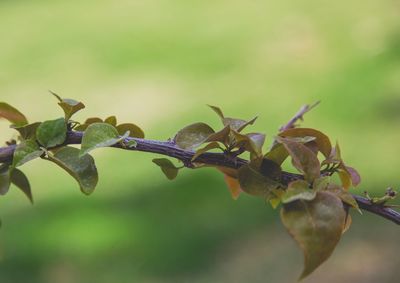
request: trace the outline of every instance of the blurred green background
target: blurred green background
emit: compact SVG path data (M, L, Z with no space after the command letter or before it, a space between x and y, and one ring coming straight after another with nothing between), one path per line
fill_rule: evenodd
M219 127L219 120L205 105L219 105L230 116L248 118L260 116L253 130L267 133L269 144L278 127L293 115L301 105L321 100L321 105L307 116L304 125L321 129L340 142L345 160L360 171L364 181L355 193L365 190L381 195L387 186L398 188L400 161L400 3L391 0L307 1L145 0L118 1L2 0L0 4L0 99L17 107L33 121L54 118L63 115L48 90L85 102L87 108L76 116L79 121L94 115L104 117L114 114L123 122L135 122L143 127L149 139L167 139L183 126L200 120ZM232 200L219 173L210 169L182 172L176 181L167 181L158 168L152 164L150 154L101 149L95 152L101 179L95 193L89 197L82 195L71 177L51 164L38 160L22 168L31 179L35 201L33 207L16 188L0 200L0 214L3 223L0 233L0 283L39 282L146 282L294 282L302 269L302 255L280 224L278 211L273 210L259 199L243 195L236 201ZM345 234L333 256L304 282L398 282L400 261L399 226L367 213L361 215L353 213L353 227ZM6 141L14 135L5 122L0 122L1 141Z

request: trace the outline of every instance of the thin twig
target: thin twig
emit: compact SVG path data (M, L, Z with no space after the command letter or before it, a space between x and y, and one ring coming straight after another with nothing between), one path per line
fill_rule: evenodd
M190 164L195 152L181 149L176 146L173 141L161 141L133 138L127 138L126 141L135 140L137 143L136 147L126 147L122 144L116 144L111 147L127 150L131 150L154 153L160 154L175 158L182 161L185 166L191 168ZM227 167L237 169L248 163L248 161L240 158L233 159L222 153L209 153L207 152L196 158L196 162L211 165ZM397 224L400 224L400 213L392 209L371 203L367 198L354 195L355 198L361 209L365 210L385 218ZM15 145L11 145L9 146L0 148L0 163L12 162ZM67 134L67 139L63 145L76 144L81 144L83 133L76 131L69 131ZM302 175L286 172L282 172L281 183L287 184L295 180L302 179Z
M279 132L282 132L289 129L297 127L296 126L296 122L299 120L303 121L303 115L310 111L317 106L320 102L321 101L318 101L311 105L306 105L302 106L300 110L290 119L288 123L281 127L280 126Z

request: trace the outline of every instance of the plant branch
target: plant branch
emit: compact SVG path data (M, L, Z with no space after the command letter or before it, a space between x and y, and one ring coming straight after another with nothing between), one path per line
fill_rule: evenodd
M178 148L173 141L160 141L135 138L128 138L124 141L135 140L137 143L136 147L127 147L122 143L115 144L112 147L121 149L154 153L163 155L178 159L183 162L184 166L190 168L194 168L192 161L195 152ZM196 158L196 163L203 163L209 165L228 167L237 169L246 164L247 164L247 161L238 157L233 159L229 156L222 153L212 153L206 152ZM400 213L394 210L384 206L375 204L366 198L357 195L353 195L360 208L385 218L395 223L400 225ZM12 145L0 148L0 163L12 162L14 151L17 145ZM83 133L76 131L68 131L65 143L62 145L77 144L81 144ZM302 179L302 175L287 172L283 172L281 182L287 184L293 180ZM304 110L295 115L299 117L308 111ZM286 125L293 125L298 118L292 120Z
M320 102L321 101L317 101L317 102L311 105L306 105L302 106L298 112L290 119L288 123L281 127L280 126L279 132L282 132L289 129L297 127L296 126L296 122L299 120L303 121L303 117L306 113L310 111L317 106Z

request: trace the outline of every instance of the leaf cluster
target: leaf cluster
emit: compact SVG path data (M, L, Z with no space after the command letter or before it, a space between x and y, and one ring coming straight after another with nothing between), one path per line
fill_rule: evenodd
M0 102L0 118L10 121L10 127L18 131L18 140L13 157L12 162L0 164L0 194L4 195L8 192L10 185L13 184L24 192L32 203L33 201L31 187L27 177L18 167L37 158L52 162L62 168L76 180L82 192L87 195L93 192L98 182L98 174L94 159L89 153L96 148L112 146L118 143L126 147L136 147L136 142L133 138L144 138L144 133L142 129L133 123L127 123L117 124L116 116L111 116L103 120L96 117L89 118L80 123L71 119L74 114L86 107L83 103L73 99L63 98L52 92L56 98L60 107L64 113L62 117L41 122L29 123L27 118L18 110L5 102ZM67 133L72 130L84 132L80 149L66 145Z
M275 208L281 206L280 215L283 224L302 250L304 255L304 267L300 279L310 274L331 255L342 235L351 225L350 209L360 210L354 197L349 193L349 189L360 184L361 179L356 169L347 165L341 155L341 150L338 143L333 146L328 136L316 129L295 127L293 121L271 138L271 146L264 152L265 134L256 132L245 132L247 128L255 123L257 117L247 120L227 117L219 107L209 105L221 122L221 128L215 129L203 122L197 122L180 129L168 143L171 148L185 152L191 157L180 166L176 166L167 158L157 158L152 160L170 180L177 177L179 170L185 167L196 168L213 167L222 173L232 197L236 199L243 193L261 198ZM145 137L143 130L134 123L118 123L115 115L105 118L91 117L80 123L71 119L73 115L86 107L82 102L63 98L53 93L63 113L60 117L40 122L30 123L22 113L8 103L0 102L0 117L9 121L10 127L18 131L18 139L9 143L15 145L12 161L0 163L0 194L5 196L12 184L19 189L33 202L31 187L27 177L19 168L26 163L38 159L54 163L73 177L77 182L81 191L88 196L93 192L98 182L98 172L91 152L97 148L118 146L124 148L135 148ZM247 160L243 165L235 168L207 163L205 156L211 152L217 152L226 159L235 163L243 157ZM290 182L286 181L282 167L285 161L289 162L300 177ZM68 145L67 139L69 134L75 131L83 132L80 148ZM396 196L391 190L382 198L371 199L371 203L383 204Z
M330 139L325 134L318 130L310 128L289 128L278 133L272 140L271 148L263 153L263 147L265 140L265 135L261 133L242 133L246 128L254 123L257 117L247 120L226 117L220 108L214 106L210 106L220 119L222 123L222 129L216 130L202 122L191 124L179 130L173 139L177 147L194 152L192 160L195 168L210 167L211 165L200 162L199 157L207 152L220 151L228 158L235 159L247 153L249 157L248 164L242 166L238 169L218 166L213 166L224 174L224 178L233 198L236 199L243 193L263 198L275 208L282 204L281 213L281 220L284 225L303 251L304 255L305 266L300 278L304 278L314 270L330 256L344 231L348 229L351 223L349 208L353 208L360 211L356 201L349 192L349 188L357 186L361 180L360 176L354 168L346 165L341 156L339 144L332 146ZM290 161L294 169L301 175L301 179L293 181L288 184L283 181L282 165L286 160ZM169 179L175 178L179 169L169 161L165 159L156 162L162 169ZM333 175L337 175L340 182L335 184Z

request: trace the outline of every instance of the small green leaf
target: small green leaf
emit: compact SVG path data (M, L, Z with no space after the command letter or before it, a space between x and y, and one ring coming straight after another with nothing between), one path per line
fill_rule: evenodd
M145 136L145 135L142 129L136 125L132 123L125 123L117 126L116 128L119 134L122 135L128 131L130 132L130 137L139 138L144 138Z
M58 119L45 121L39 125L36 131L36 137L38 141L43 147L48 148L63 144L66 138L67 126L63 117Z
M227 117L222 119L223 125L225 126L229 125L231 129L235 130L239 132L238 129L243 129L247 123L247 121L241 119L231 118L230 118Z
M129 140L126 142L125 143L126 146L130 148L136 148L137 144L137 141L132 139L130 140Z
M317 130L309 128L292 128L280 133L279 136L284 137L315 137L315 142L316 142L319 149L325 156L327 158L330 156L332 148L331 142L327 136L321 132Z
M211 142L204 147L197 150L196 151L194 155L191 160L192 161L193 161L202 154L210 150L218 148L221 149L221 148L218 142Z
M208 137L215 133L211 127L204 123L195 123L185 127L178 132L175 137L175 141L177 146L183 149L193 149L207 140Z
M0 195L5 195L9 190L11 180L10 179L10 173L9 166L7 165L0 165Z
M116 116L111 116L107 117L104 121L104 122L109 124L115 127L116 127L117 123L117 119Z
M284 205L281 211L281 220L291 236L292 236L302 249L304 254L304 269L300 277L302 279L314 271L320 265L329 258L335 248L341 237L343 228L345 224L346 213L339 198L332 194L327 192L318 192L315 198L311 201L300 200Z
M80 155L82 156L93 150L97 148L111 146L121 141L121 138L116 128L109 124L105 123L94 123L89 125L89 126L85 131L82 139Z
M304 145L300 143L294 142L285 138L277 137L278 142L282 143L285 147L293 160L293 164L300 172L304 173L306 181L311 182L320 176L320 163L316 155L309 149Z
M39 147L35 140L28 140L21 142L16 148L14 152L13 159L12 167L14 168L23 165L23 164L39 157L43 154L43 150Z
M249 194L258 196L262 196L267 197L271 192L271 191L279 186L279 183L263 175L257 171L249 165L244 165L239 168L238 173L238 177L240 185L243 191Z
M359 185L361 181L361 177L355 168L349 166L345 166L346 170L350 175L351 177L352 185L355 187Z
M87 154L81 157L79 156L80 152L79 149L73 147L65 146L54 152L54 155L49 154L48 159L56 164L68 172L79 184L80 188L83 193L88 195L92 193L97 185L98 179L98 173L94 161L93 157Z
M29 181L25 174L21 171L18 169L13 169L11 172L11 179L10 177L11 182L23 192L28 198L33 205L33 198Z
M22 126L28 124L28 122L26 118L22 113L12 106L6 103L2 102L0 102L0 118L3 118L7 120L16 126Z
M16 126L12 125L11 127L19 132L22 138L22 139L26 140L31 139L36 139L36 131L39 126L42 123L40 122L36 122L34 123L22 126Z
M309 188L309 183L303 180L297 180L292 182L291 182L282 197L282 203L286 204L294 201L301 200L305 200L309 201L313 200L316 196L316 192L313 190Z
M59 101L58 105L62 108L65 114L65 120L68 121L72 116L73 115L80 110L85 108L85 105L81 102L74 100L75 99L62 98L55 93L51 92Z
M169 160L165 158L156 158L151 161L160 167L162 171L169 180L171 180L175 179L178 173L179 168L178 168Z

